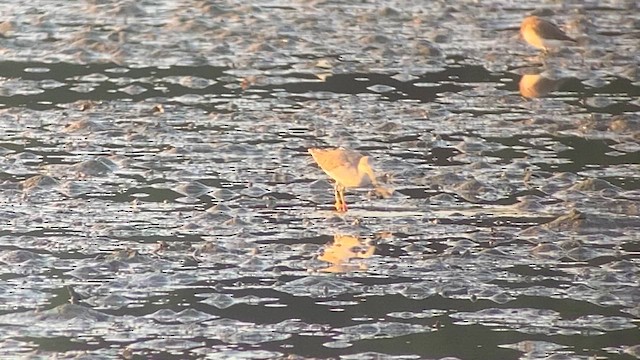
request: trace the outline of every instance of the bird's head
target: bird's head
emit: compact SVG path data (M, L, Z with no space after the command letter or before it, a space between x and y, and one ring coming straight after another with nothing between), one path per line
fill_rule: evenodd
M522 22L520 28L520 32L521 34L532 29L537 27L540 20L541 19L536 16L527 16Z
M358 165L358 171L361 173L366 174L369 178L370 182L375 186L377 186L377 180L372 168L371 167L369 162L369 158L368 156L364 156L360 158Z

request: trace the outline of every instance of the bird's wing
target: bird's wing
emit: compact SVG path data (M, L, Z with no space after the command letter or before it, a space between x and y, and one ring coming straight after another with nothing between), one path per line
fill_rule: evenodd
M539 21L537 24L540 34L543 34L543 37L548 39L561 40L571 41L575 42L575 40L567 35L560 29L554 24L546 21Z
M342 167L357 167L358 162L363 155L344 149L310 149L309 151L315 160L321 168L328 172L330 172Z

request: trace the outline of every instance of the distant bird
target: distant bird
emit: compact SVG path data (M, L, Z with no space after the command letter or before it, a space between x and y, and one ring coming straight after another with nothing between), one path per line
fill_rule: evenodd
M326 149L310 148L308 151L316 162L326 174L336 181L334 189L335 201L335 207L338 212L347 212L347 206L344 195L345 188L356 188L371 185L377 188L378 184L376 177L369 163L369 157L354 151L341 148L330 148Z
M577 41L568 36L554 24L548 21L542 19L536 16L529 16L522 21L520 29L520 34L525 41L531 45L546 52L551 48L557 48L562 46L563 42L575 42Z

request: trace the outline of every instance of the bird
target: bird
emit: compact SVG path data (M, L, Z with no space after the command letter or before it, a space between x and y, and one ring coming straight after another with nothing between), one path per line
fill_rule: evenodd
M348 209L345 199L344 192L346 188L357 188L372 185L378 189L378 182L374 172L369 163L369 157L365 156L358 152L339 147L341 148L309 148L308 151L312 156L315 161L325 173L335 181L334 191L335 201L335 209L339 212L346 212ZM383 189L382 194L389 190Z
M520 28L520 34L525 41L531 45L546 52L551 48L556 48L562 45L563 42L576 42L576 40L568 36L554 24L548 21L542 19L536 16L527 16L522 22Z

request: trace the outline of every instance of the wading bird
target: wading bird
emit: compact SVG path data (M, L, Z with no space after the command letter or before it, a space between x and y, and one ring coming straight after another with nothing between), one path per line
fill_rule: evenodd
M355 188L372 185L384 196L390 194L389 190L378 188L378 183L375 175L369 163L369 157L354 151L341 148L331 148L325 149L311 148L307 150L322 170L336 182L334 189L335 201L335 207L338 212L347 212L347 205L345 199L344 192L346 188Z
M542 19L536 16L529 16L522 21L520 29L520 34L525 41L531 45L546 52L551 48L557 48L562 46L564 42L575 42L577 41L568 36L554 24L548 21Z

